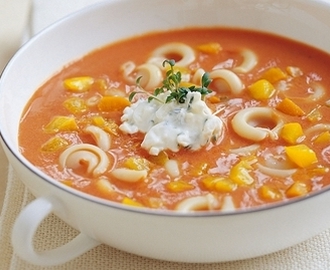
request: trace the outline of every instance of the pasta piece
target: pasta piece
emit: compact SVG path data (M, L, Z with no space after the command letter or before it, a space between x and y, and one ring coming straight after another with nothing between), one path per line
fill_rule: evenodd
M149 60L148 62L151 63L157 63L157 66L162 66L163 61L172 57L173 56L178 56L179 58L176 62L176 66L183 67L185 67L192 63L195 59L195 53L193 49L189 46L183 43L177 42L171 42L173 43L168 43L157 48L152 52L152 56Z
M308 96L308 98L310 101L314 101L314 102L322 98L325 94L325 90L323 86L321 84L317 83L313 83L312 86L313 92L312 94Z
M285 169L273 168L266 166L263 165L259 163L257 163L257 166L260 171L261 172L267 175L272 176L279 177L283 178L288 177L294 174L294 173L298 170L293 168L291 169Z
M102 177L98 180L97 180L96 184L95 184L98 190L102 192L103 193L107 194L115 192L113 185L111 184L107 178Z
M182 212L187 212L199 210L211 210L215 208L217 206L218 202L214 195L213 195L209 193L209 194L202 196L196 196L187 198L182 201L176 205L175 210Z
M221 82L220 84L218 83L218 88L217 86L217 80L223 81L229 85L230 90L233 94L237 94L241 93L244 88L244 86L240 78L233 72L229 70L225 69L218 69L210 72L210 78L215 81L213 83L220 91L221 89Z
M94 177L102 174L109 168L110 161L107 155L103 150L96 146L90 144L82 143L84 144L79 144L71 146L61 153L59 157L59 163L63 168L67 167L69 168L76 169L82 167L87 167L87 173L92 173Z
M111 138L109 134L102 129L96 126L90 125L91 126L87 126L84 130L86 133L91 134L94 139L96 142L97 146L101 148L103 151L107 151L110 149L111 143Z
M139 77L141 77L141 79L139 83L141 87L147 90L152 90L158 86L162 82L163 78L161 70L158 66L152 63L146 63L136 67L135 63L134 63L130 61L122 65L121 67L122 73L123 71L123 76L126 82L132 84L136 84Z
M224 197L223 200L221 208L222 211L232 211L236 210L236 207L233 200L232 196L228 195Z
M101 98L101 96L95 95L86 100L85 104L89 107L91 107L96 106L99 102Z
M256 54L251 50L247 49L243 49L240 54L243 58L243 62L238 66L233 68L233 71L236 72L242 73L246 73L250 71L255 67L258 62L258 58Z
M230 152L235 154L244 155L251 155L251 153L255 152L259 147L260 149L260 145L258 144L251 144L253 145L249 145L245 147L242 147L234 149L229 149Z
M260 107L254 108L250 107L239 111L232 119L232 126L235 132L242 137L254 141L263 141L268 135L272 139L278 139L278 132L279 128L283 126L283 120L278 116L275 113L271 108L264 107ZM257 124L260 122L268 122L272 124L277 124L272 128L258 127Z
M200 85L201 83L202 76L204 75L205 71L204 69L200 68L198 68L195 72L192 78L192 83L197 84L195 85Z
M117 168L113 170L112 169L111 174L112 176L119 180L130 183L134 183L139 181L143 179L147 176L148 173L147 170L135 170L124 168Z
M305 130L305 134L308 135L312 134L311 133L323 131L330 131L330 124L317 124Z
M125 63L120 67L120 69L126 82L130 84L135 84L136 82L136 77L131 76L136 67L135 63L131 61L129 61Z
M178 164L176 160L168 160L165 164L164 166L166 170L169 174L170 176L174 178L180 176L180 170Z
M152 90L158 86L159 86L163 79L162 73L160 69L155 65L150 63L146 63L137 67L137 73L136 78L142 77L140 81L140 86L147 90Z

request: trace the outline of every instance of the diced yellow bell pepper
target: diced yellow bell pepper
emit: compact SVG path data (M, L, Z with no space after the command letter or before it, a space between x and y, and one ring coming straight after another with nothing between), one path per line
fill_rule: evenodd
M174 192L182 192L194 189L194 185L191 184L181 180L177 180L179 181L172 181L166 184L166 188L171 191Z
M317 122L321 120L323 117L323 115L319 109L319 107L317 107L310 112L308 114L306 117L309 121L313 122Z
M55 152L69 145L69 142L63 138L62 138L58 136L55 136L51 138L41 146L41 150L47 152Z
M304 144L297 144L299 145L289 146L285 147L285 151L289 159L293 162L298 166L302 168L308 167L309 166L317 162L318 162L317 156L316 155L314 151Z
M299 124L301 123L294 122L290 123L285 123L280 132L280 137L290 144L294 144L299 143L305 138L304 133L301 125Z
M77 77L69 78L64 80L64 87L68 90L74 92L85 92L89 90L93 84L95 79L89 76L80 76L82 77Z
M165 151L161 151L157 156L153 156L153 155L148 157L148 160L153 163L157 165L159 165L164 166L165 164L169 159L167 153Z
M47 133L56 133L60 131L76 131L78 130L78 126L75 120L75 118L66 116L56 116L44 127L44 131Z
M259 195L263 200L270 201L277 201L282 199L282 195L279 190L276 189L268 186L267 185L263 185L258 191Z
M73 114L82 113L86 111L87 109L87 107L84 100L80 98L74 97L65 100L63 104L66 109Z
M105 131L116 136L118 136L119 135L118 130L118 126L113 120L109 119L107 120L105 119L101 116L93 116L91 119L92 124L101 128Z
M134 156L126 158L123 164L126 168L134 170L150 170L150 163L147 159L137 156Z
M193 176L200 176L206 173L209 168L209 164L206 162L201 162L201 163L194 165L190 172L190 175Z
M264 79L261 79L248 86L248 90L252 98L256 99L257 100L264 100L270 98L275 93L275 89L274 87L269 81Z
M211 42L209 43L202 44L198 46L197 45L197 50L198 50L204 53L211 54L218 54L222 49L222 48L220 44L216 42Z
M189 82L184 81L180 82L179 86L182 87L184 87L188 88L194 86L198 86L196 84Z
M118 96L105 96L101 98L98 104L98 107L100 111L108 112L113 111L123 111L126 107L130 105L130 101L127 98Z
M295 103L290 99L288 98L284 98L276 107L276 109L286 114L293 116L301 116L305 115L305 112Z
M305 195L309 193L309 188L305 183L301 182L295 182L287 189L285 193L287 197L291 198L292 197L296 197Z
M330 133L329 131L325 131L321 133L314 139L314 143L322 144L325 143L330 143Z
M73 181L69 179L64 179L66 180L61 180L61 183L67 186L72 187L73 187Z
M122 200L122 204L136 207L142 207L144 206L140 203L130 198L126 197Z
M232 180L239 185L251 185L254 181L253 177L250 174L250 172L253 168L248 160L242 160L231 168L229 176L231 180Z
M225 192L229 192L233 191L237 188L237 184L232 181L232 180L225 177L222 177L209 175L209 176L206 177L201 181L202 183L205 187L206 188L211 191Z
M287 78L287 74L284 72L278 67L271 67L262 74L262 78L268 81L273 84L274 83L279 82L277 81L283 80Z
M289 66L287 68L286 66L286 71L290 76L294 77L298 77L303 75L303 74L302 70L299 67Z
M317 166L317 167L310 170L308 170L307 174L311 176L311 177L324 175L325 174L329 173L330 169L329 167L325 167L321 165L319 166Z
M221 102L221 98L218 96L213 95L215 96L211 96L207 98L208 101L213 104Z

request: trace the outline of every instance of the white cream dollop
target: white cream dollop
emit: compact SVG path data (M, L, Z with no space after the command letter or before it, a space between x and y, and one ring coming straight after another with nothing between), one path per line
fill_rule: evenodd
M197 150L208 143L213 138L219 138L223 130L223 124L219 117L213 115L210 109L202 99L200 92L188 92L185 103L179 103L175 101L164 103L169 93L165 92L157 96L157 99L154 99L149 102L145 99L141 99L125 109L121 121L120 129L126 133L133 134L139 132L145 133L145 137L141 145L144 149L148 150L151 155L157 155L163 150L168 149L176 153L182 147L188 148L192 150Z

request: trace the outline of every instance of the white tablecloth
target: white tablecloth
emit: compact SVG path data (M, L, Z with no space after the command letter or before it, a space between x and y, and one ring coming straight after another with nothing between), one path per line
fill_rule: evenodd
M53 267L47 269L139 269L187 269L191 270L198 269L219 269L223 270L234 269L243 270L270 269L274 270L291 269L330 269L330 223L329 229L313 238L305 242L285 250L265 256L248 260L234 262L210 264L191 264L175 263L153 260L125 253L105 245L101 245L78 258L61 266ZM0 29L0 69L28 35L32 36L56 20L81 8L101 0L31 0L31 8L28 0L0 0L0 16L1 20ZM23 269L44 269L29 264L23 261L14 254L10 242L10 234L13 223L18 214L24 206L34 198L16 177L15 173L9 165L1 149L0 150L0 190L0 208L3 200L2 211L0 217L0 269L18 270ZM36 249L49 249L66 242L78 233L52 214L43 223L36 236Z

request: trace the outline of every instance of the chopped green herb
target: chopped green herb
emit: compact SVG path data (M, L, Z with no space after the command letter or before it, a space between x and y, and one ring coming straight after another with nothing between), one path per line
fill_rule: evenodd
M208 94L212 92L208 87L212 80L210 78L207 72L203 74L201 81L201 87L196 87L198 86L193 85L189 87L180 86L182 73L179 71L175 72L174 68L175 64L175 60L165 60L163 63L164 68L166 64L170 65L170 69L166 72L166 76L161 87L155 89L153 94L146 92L140 85L140 81L142 77L137 78L136 82L137 86L141 91L136 91L132 92L129 96L129 100L131 101L137 93L145 93L149 95L148 102L154 99L159 100L157 97L160 93L170 92L165 102L168 103L175 100L179 103L185 103L188 92L200 92L203 97Z

